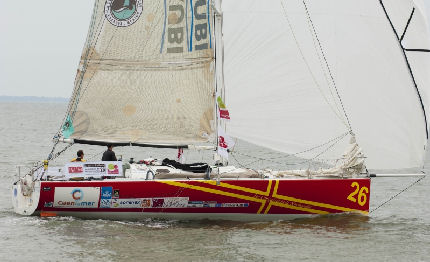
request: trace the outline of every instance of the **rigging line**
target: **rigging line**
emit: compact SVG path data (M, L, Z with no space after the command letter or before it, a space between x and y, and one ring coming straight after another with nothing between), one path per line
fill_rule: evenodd
M327 86L336 109L340 116L342 114L341 109L340 111L338 102L333 93L330 81L328 78L327 73L327 67L324 66L322 60L321 53L318 49L318 47L316 41L316 37L317 37L313 32L312 28L312 24L310 23L310 19L307 19L307 23L312 36L312 40L314 48L318 58L319 63L323 73ZM347 125L342 117L338 117L341 118L343 123L344 123L346 127Z
M399 46L403 53L404 58L406 63L411 77L418 96L420 102L424 117L425 123L426 137L428 140L429 136L428 125L426 112L420 92L418 88L418 85L416 81L408 58L406 54L405 48L403 46L401 42L398 34L390 18L388 13L382 0L379 0L380 4L381 5L386 17L389 22L394 33L398 41Z
M406 26L402 35L400 39L400 41L403 41L405 35L409 26L415 11L415 7L414 7L408 20Z
M306 153L314 150L318 148L322 147L331 143L331 142L340 140L347 136L349 133L350 132L346 132L339 136L332 139L328 141L323 144L310 148L306 150L301 151L288 156L296 156L300 154ZM279 158L274 158L276 159L283 158L281 157L277 157Z
M246 166L250 164L245 164L247 165L241 163L240 161L239 163L239 159L238 161L235 155L236 154L231 153L230 155L232 156L238 165L242 168L246 168L248 167ZM261 160L256 160L259 161Z
M101 23L99 25L99 30L96 38L94 44L92 44L91 43L87 49L93 45L95 47L91 49L91 53L90 55L88 50L88 57L87 55L84 59L84 61L83 70L82 70L80 79L74 99L75 99L74 107L76 108L69 110L71 111L73 110L73 118L76 111L77 106L80 98L84 93L95 74L95 71L88 83L85 87L86 88L82 88L82 84L84 80L85 75L87 71L88 65L91 60L91 56L96 52L95 48L99 40L100 34L101 36L103 26L106 20L107 19L103 19ZM115 28L115 31L113 35L116 33L117 28ZM103 58L102 54L99 61ZM83 89L82 93L81 95L81 89ZM100 65L100 62L97 64L96 65ZM108 46L109 48L110 43L110 41ZM113 36L112 36L111 41L113 37Z
M89 47L91 44L92 39L94 34L94 25L97 18L96 14L96 10L98 10L98 1L95 1L94 7L94 11L91 19L90 28L89 32L87 36L86 42L87 43L83 46L87 48L87 50L85 53L85 58L86 60L89 54ZM62 135L61 132L64 124L70 112L70 111L75 103L75 92L76 90L76 93L79 88L75 86L72 93L72 97L70 99L67 110L64 117L56 136L53 138L58 138ZM70 146L67 147L53 156L53 154L60 140L56 139L49 155L48 156L48 161L54 159L69 148ZM78 73L75 77L74 83L77 83L76 82L78 78ZM80 82L83 78L83 72L81 72L81 78Z
M410 52L430 52L430 49L410 49L406 48L403 50Z
M344 125L348 127L348 125L340 115L338 109L334 107L333 106L329 101L325 94L324 93L321 87L312 71L311 67L307 61L296 36L289 18L283 1L281 1L281 3L284 13L284 15L287 21L297 47L306 66L311 76L314 83L320 92L322 96L333 112L337 117Z
M54 151L55 151L57 144L58 146L59 140L55 140L54 144L51 150L51 151L48 156L47 159L49 161L52 159Z
M94 32L93 28L94 28L95 21L97 20L96 11L94 11L91 19L89 32L85 43L84 48L89 46L91 42L90 40L92 37ZM71 97L69 101L65 116L64 117L57 134L60 134L63 127L63 125L67 118L68 114L72 107L74 103L74 99L73 99L76 89L76 85L73 89ZM93 9L94 10L98 10L98 7L99 1L95 1L95 3ZM76 83L78 76L78 74L77 73L74 80L74 84ZM88 53L88 50L85 55L86 57Z
M337 95L348 123L349 129L352 130L352 127L347 113L346 112L343 102L338 91L338 89L329 65L328 61L326 57L322 46L321 41L320 41L314 25L312 20L305 0L302 0L303 3L306 11L307 17L311 25L317 41L319 45L321 53L323 57L327 67L330 76Z
M94 158L104 153L105 151L106 150L102 150L102 151L96 154L95 154L88 158L88 160L91 160L96 159Z
M102 59L106 53L108 51L112 41L118 28L115 28L115 30L107 45L107 46L103 53L100 57L100 59L98 63L95 63L95 66L99 66L102 60ZM94 72L86 85L82 90L80 95L81 98L85 93L89 86L92 80L96 74L96 72ZM76 104L76 106L78 102L77 100Z
M388 199L388 200L384 202L377 207L373 209L369 212L369 214L372 213L389 202L413 186L418 183L426 177L427 176L424 176L420 178L413 183L396 194Z
M295 166L305 164L310 162L316 159L320 156L327 152L330 149L336 145L341 139L345 137L348 133L347 132L344 136L338 137L338 139L333 140L329 141L332 142L327 148L322 151L312 158L301 162L295 163L286 163L273 160L275 159L270 159L253 156L246 154L238 152L232 152L232 155L235 154L241 155L255 159L257 161L253 161L247 164L253 164L259 161L266 161L281 165L291 166ZM266 167L264 168L269 168L267 167Z
M237 154L246 156L252 158L257 159L257 161L249 162L252 163L257 162L262 160L267 161L273 162L279 164L285 164L285 163L274 161L274 160L278 159L278 160L282 158L286 159L292 156L296 156L296 155L311 151L324 146L332 143L336 143L342 139L350 133L347 132L343 134L326 142L325 143L303 151L285 156L272 158L270 159L253 156L238 152L234 151L231 152L233 153L237 153ZM296 164L289 164L292 165L298 165Z
M74 143L69 143L71 144L66 145L62 150L58 152L54 155L50 155L51 158L47 160L51 161L57 158L58 157L68 149L74 145Z

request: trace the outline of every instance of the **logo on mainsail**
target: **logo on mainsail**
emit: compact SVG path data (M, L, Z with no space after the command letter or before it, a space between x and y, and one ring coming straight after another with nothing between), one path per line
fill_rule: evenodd
M105 4L104 10L106 19L113 25L119 27L125 27L129 26L133 24L138 20L141 15L143 11L143 0L107 0Z

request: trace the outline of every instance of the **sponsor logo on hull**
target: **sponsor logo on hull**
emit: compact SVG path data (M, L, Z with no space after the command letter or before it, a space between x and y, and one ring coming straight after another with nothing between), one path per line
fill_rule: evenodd
M100 202L100 208L110 208L112 205L112 196L113 192L112 187L102 187L101 191Z
M140 199L113 199L112 202L111 207L114 208L141 208L142 206L142 200Z
M45 202L44 205L44 207L53 207L53 202Z
M79 187L81 188L73 187L56 187L54 197L53 207L60 208L98 208L98 205L100 193L100 187Z

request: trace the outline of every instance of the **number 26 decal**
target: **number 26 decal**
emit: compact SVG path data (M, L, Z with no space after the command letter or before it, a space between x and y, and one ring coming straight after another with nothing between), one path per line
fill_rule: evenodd
M351 187L355 188L355 191L348 195L347 199L355 203L357 201L360 206L364 206L366 204L367 200L367 195L369 192L369 188L364 186L360 188L360 186L358 182L353 182L351 185ZM358 193L358 197L357 198L355 197Z

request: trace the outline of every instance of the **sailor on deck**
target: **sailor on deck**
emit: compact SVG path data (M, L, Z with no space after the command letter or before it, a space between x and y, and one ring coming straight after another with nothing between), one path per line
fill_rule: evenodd
M84 154L83 151L84 150L78 150L77 153L77 158L72 159L71 162L85 162L87 161L83 159Z
M117 159L114 151L112 151L113 146L110 144L107 145L107 150L103 153L102 160L103 161L117 161Z

